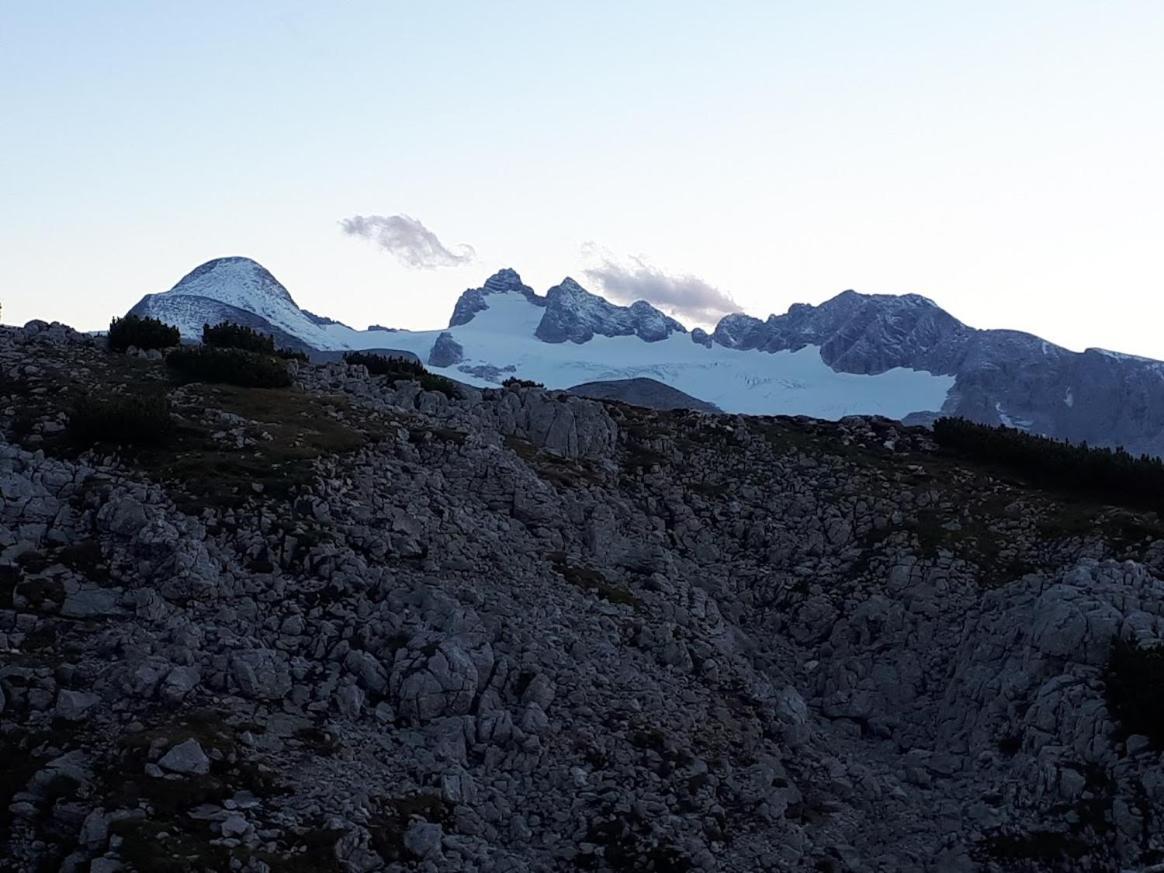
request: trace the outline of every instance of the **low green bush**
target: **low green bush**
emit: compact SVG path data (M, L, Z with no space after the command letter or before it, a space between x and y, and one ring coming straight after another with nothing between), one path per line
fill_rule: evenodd
M351 365L364 365L371 375L387 377L390 381L403 380L418 381L424 390L439 392L450 398L456 397L456 384L447 378L431 373L415 360L393 356L386 356L373 353L359 352L349 352L344 354L344 362Z
M518 378L519 377L509 377L502 382L503 387L512 389L517 388L545 388L544 384L536 381Z
M1135 456L1122 449L1095 448L1022 432L1012 428L981 425L961 418L941 418L934 424L933 433L939 445L966 457L1004 467L1042 487L1077 493L1101 499L1112 504L1154 510L1164 509L1164 460L1146 455Z
M285 348L276 349L276 355L285 360L294 360L303 363L308 363L310 359L307 353L302 351Z
M214 326L207 324L203 327L202 340L203 344L210 347L240 349L258 353L275 354L275 346L273 337L250 328L233 322L223 322Z
M1164 685L1164 645L1142 646L1137 641L1116 638L1104 674L1105 696L1109 710L1115 718L1125 736L1135 734L1147 736L1156 748L1164 748Z
M66 430L67 438L76 445L86 447L101 443L131 445L163 445L175 430L167 399L160 395L129 395L103 398L82 397L71 409Z
M180 341L180 334L177 328L166 324L158 319L128 315L123 318L113 318L110 324L107 340L109 349L116 352L124 352L131 346L141 349L162 349L177 346Z
M230 384L245 387L286 387L293 383L285 361L273 355L231 348L202 347L176 349L167 356L166 363L182 381Z
M354 351L344 353L343 360L350 365L363 365L371 375L383 375L398 378L417 378L427 372L419 362L409 358L394 356L389 356L373 353Z

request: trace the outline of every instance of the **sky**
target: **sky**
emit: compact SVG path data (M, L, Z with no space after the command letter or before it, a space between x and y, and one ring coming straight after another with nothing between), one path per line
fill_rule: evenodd
M1164 3L1055 0L959 3L905 2L527 2L167 2L0 2L0 303L5 324L41 317L93 330L214 256L247 255L270 269L303 308L357 325L433 328L446 323L458 294L508 265L541 293L567 275L619 301L646 297L691 324L712 322L728 308L763 317L797 302L818 303L844 290L925 294L971 326L1022 328L1074 349L1096 346L1164 359L1164 51Z

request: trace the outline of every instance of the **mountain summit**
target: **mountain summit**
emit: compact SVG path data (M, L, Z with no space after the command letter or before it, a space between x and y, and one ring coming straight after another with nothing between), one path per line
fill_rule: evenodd
M798 414L834 420L851 414L874 414L923 424L942 414L1015 427L1033 433L1164 456L1164 363L1093 349L1077 354L1024 332L970 328L925 296L869 294L848 290L818 305L794 304L785 313L762 319L739 313L725 316L712 332L692 331L645 301L616 306L568 277L541 296L508 267L460 295L445 331L392 331L390 343L460 382L485 387L516 375L562 389L582 383L654 380L731 413ZM383 330L361 331L300 309L275 276L251 259L235 257L212 260L192 271L166 293L147 295L132 311L177 325L185 337L197 338L203 324L231 320L274 334L282 345L308 350L381 349L387 335Z
M167 292L156 294L148 294L130 310L130 314L153 317L177 327L184 338L199 338L204 324L234 321L274 335L280 344L295 348L330 348L332 344L320 321L327 321L306 313L297 306L287 289L262 265L247 257L223 257L206 262L188 273Z

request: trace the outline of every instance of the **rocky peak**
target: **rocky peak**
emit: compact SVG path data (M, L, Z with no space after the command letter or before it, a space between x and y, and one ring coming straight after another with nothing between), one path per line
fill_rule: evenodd
M513 268L503 268L488 278L481 289L488 293L502 293L512 291L523 293L531 291L522 281L520 275Z
M588 291L571 278L567 277L546 293L546 311L535 333L538 339L553 343L568 341L579 343L588 342L594 335L611 336L635 335L649 343L665 339L673 333L686 333L686 329L678 322L667 316L645 301L637 301L629 306L618 306Z
M940 373L952 372L954 357L948 354L955 344L967 338L972 331L927 298L917 294L897 295L876 295L847 290L819 305L793 304L784 315L770 315L765 322L742 314L732 314L722 318L713 335L714 341L728 348L774 352L788 350L795 351L808 345L820 346L822 358L836 370L869 375L897 367L908 367Z
M168 293L176 296L185 295L206 297L233 305L239 305L256 296L273 298L294 306L294 302L286 288L262 265L250 258L238 256L229 256L210 260L197 267L181 279Z
M488 308L487 297L493 294L520 292L532 305L545 306L545 300L537 295L531 288L523 283L519 274L511 268L503 268L488 278L480 288L468 289L461 294L455 306L448 327L453 327L470 322L478 312Z

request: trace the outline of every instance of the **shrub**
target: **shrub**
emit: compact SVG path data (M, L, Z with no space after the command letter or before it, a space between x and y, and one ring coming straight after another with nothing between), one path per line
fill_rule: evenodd
M123 352L131 346L141 349L161 349L176 346L180 343L180 335L178 329L153 318L128 315L123 318L112 318L108 334L108 348L116 352Z
M423 389L429 391L437 391L450 398L456 397L456 386L451 380L431 373L415 360L394 356L387 356L363 352L348 352L344 354L344 362L351 365L364 365L371 375L387 377L390 381L403 380L418 381Z
M391 376L395 378L410 378L415 379L427 372L419 362L409 358L354 351L344 353L343 360L350 365L363 365L371 375L380 375Z
M308 363L310 359L307 353L302 351L285 348L276 349L276 355L285 360L294 360L303 363Z
M1158 510L1164 502L1164 461L1147 455L1136 457L1122 449L1092 448L1085 443L1077 445L1000 426L992 427L974 423L964 419L941 418L934 425L933 433L939 445L975 459L1004 466L1042 487L1073 491L1102 499L1113 504Z
M515 377L509 377L502 382L503 387L512 389L519 388L545 388L544 384L536 381L523 379Z
M70 411L66 434L73 444L86 447L99 443L134 445L159 445L165 443L173 433L174 425L167 399L160 395L129 395L97 399L86 397L78 401Z
M285 361L277 357L240 349L203 347L176 349L167 356L166 363L181 380L231 384L244 387L285 387L290 385L292 380Z
M1109 709L1119 723L1124 735L1139 734L1147 736L1156 748L1164 748L1164 694L1160 693L1164 685L1164 645L1141 646L1134 640L1124 640L1116 638L1104 674L1105 695Z
M260 353L275 354L274 338L245 326L230 322L224 322L215 326L203 325L202 343L209 347L239 349Z

